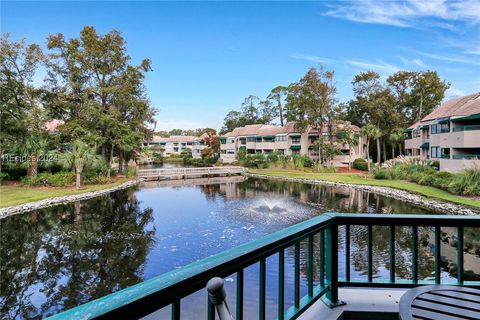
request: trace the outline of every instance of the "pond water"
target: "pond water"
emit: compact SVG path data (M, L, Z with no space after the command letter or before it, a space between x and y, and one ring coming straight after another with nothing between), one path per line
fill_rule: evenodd
M326 212L366 212L383 214L398 213L426 214L439 213L373 193L347 188L254 179L244 180L240 177L171 182L161 185L154 183L118 191L100 197L11 216L0 220L0 266L1 270L0 311L3 319L25 319L46 317L148 279ZM359 226L351 228L351 278L366 278L367 265L366 248L366 228ZM388 251L388 228L373 227L374 278L389 278ZM408 279L411 271L411 240L409 228L396 228L397 278ZM419 228L419 279L431 279L434 268L432 247L433 235L429 228ZM478 245L480 238L476 230L465 228L466 246L471 251L465 253L465 280L480 280L480 265ZM245 271L245 319L256 318L258 290L258 265L253 265ZM456 254L453 242L455 231L444 228L442 232L442 278L455 278L456 270L455 262ZM276 255L267 259L267 318L276 318L278 264ZM207 293L203 290L182 300L182 317L186 319L201 319L206 312ZM293 271L293 251L286 249L286 306L293 301ZM225 278L231 310L235 312L235 276ZM169 310L163 310L153 314L156 319L169 318ZM344 276L344 255L339 254L339 275ZM340 228L340 253L344 243L344 229ZM306 293L305 272L302 272L302 295ZM302 251L302 270L306 269ZM306 249L306 243L301 243L302 250ZM319 241L315 239L316 250Z

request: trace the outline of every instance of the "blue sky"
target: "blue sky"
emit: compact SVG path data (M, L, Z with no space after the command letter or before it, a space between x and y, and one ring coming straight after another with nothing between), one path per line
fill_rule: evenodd
M238 108L245 97L251 94L264 98L272 88L278 85L287 85L297 80L311 67L322 63L335 70L339 100L345 101L352 97L351 82L353 75L361 71L374 70L385 76L399 70L437 70L442 78L452 84L446 96L451 97L480 91L480 0L450 1L387 1L360 0L335 2L116 2L1 2L1 32L10 32L13 39L21 38L44 45L48 34L61 32L67 37L77 36L83 25L93 25L101 34L117 28L128 42L128 51L135 63L149 57L153 62L153 72L147 75L146 84L152 105L159 109L157 129L209 127L220 128L226 113L231 109Z

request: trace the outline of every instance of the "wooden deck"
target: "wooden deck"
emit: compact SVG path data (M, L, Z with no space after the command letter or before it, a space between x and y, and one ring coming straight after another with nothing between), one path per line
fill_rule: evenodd
M142 169L138 171L138 176L140 180L155 180L178 179L187 179L203 177L224 176L239 175L243 175L245 171L244 167L228 166L223 167L203 167L181 168L170 168L148 169Z

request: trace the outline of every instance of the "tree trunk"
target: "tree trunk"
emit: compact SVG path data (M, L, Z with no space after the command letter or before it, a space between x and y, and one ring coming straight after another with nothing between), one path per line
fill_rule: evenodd
M350 146L349 147L349 160L348 164L349 162L349 167L348 167L349 169L349 173L351 170L352 165L351 160L351 150L352 150Z
M119 174L124 174L124 165L125 161L124 160L124 156L122 151L119 151L118 154L119 170Z
M398 145L399 149L399 153L402 157L403 156L402 145L402 143L401 143Z
M387 159L386 144L386 143L385 139L382 139L382 151L383 155L382 153L383 162L385 162Z
M391 148L392 152L392 159L395 158L395 146L393 143Z
M366 152L367 156L367 163L368 171L370 171L370 163L369 150L370 140L367 140Z
M29 167L27 171L27 175L30 176L36 176L38 172L38 159L36 154L34 154L30 157L32 157Z
M76 188L79 189L81 188L81 175L79 171L76 171Z
M279 113L281 125L282 127L284 126L283 113L283 112L281 104L279 104Z
M114 147L113 143L112 143L110 152L108 161L109 165L108 176L109 178L111 174L111 170L113 161L113 155Z
M381 145L380 138L378 138L376 139L377 153L377 163L380 164L381 160Z

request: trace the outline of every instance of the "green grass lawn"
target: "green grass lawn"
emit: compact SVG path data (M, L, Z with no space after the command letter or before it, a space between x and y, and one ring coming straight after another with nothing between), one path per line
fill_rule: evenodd
M78 190L74 187L67 187L63 188L59 187L39 187L17 186L0 186L0 208L12 206L59 196L71 195L78 194L110 188L117 186L129 180L128 178L122 178L112 183L100 185L89 185L85 186L80 190Z
M400 180L378 180L361 174L345 173L310 173L292 170L274 169L264 169L258 170L250 169L249 172L253 173L262 174L270 176L274 176L290 178L297 178L321 180L352 184L388 187L404 190L419 194L423 196L468 206L476 209L480 209L480 201L452 194L446 191L433 187L420 185L411 182Z

